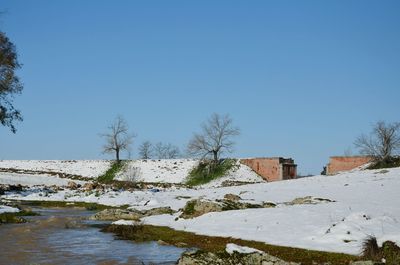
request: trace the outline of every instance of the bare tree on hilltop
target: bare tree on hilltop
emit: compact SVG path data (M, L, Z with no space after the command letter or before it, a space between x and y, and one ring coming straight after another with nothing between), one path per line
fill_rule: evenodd
M201 157L203 159L209 157L212 159L215 164L218 164L222 153L232 153L235 143L231 138L240 134L239 128L233 126L232 118L228 115L220 115L215 113L207 120L207 122L202 124L200 133L195 133L189 143L187 148L190 155Z
M161 142L159 142L155 145L154 150L155 156L159 159L174 159L179 157L180 155L180 151L178 147L169 143L165 144Z
M149 141L145 141L140 145L138 149L139 151L139 155L141 159L151 159L151 158L153 155L153 146L151 142Z
M386 123L383 121L378 121L373 127L373 129L370 135L362 135L357 138L354 144L360 151L360 153L374 157L378 161L386 161L394 156L392 155L397 155L400 150L400 123Z
M134 134L129 134L128 130L128 126L125 120L122 116L117 116L112 124L108 125L108 132L100 135L105 138L106 142L103 147L103 153L115 153L117 163L121 162L120 161L120 153L123 151L130 151L130 147L133 142Z

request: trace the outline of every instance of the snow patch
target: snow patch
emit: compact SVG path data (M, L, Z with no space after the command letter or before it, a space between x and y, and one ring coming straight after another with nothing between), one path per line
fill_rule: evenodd
M229 242L226 246L226 252L230 253L228 254L232 254L235 252L247 254L254 253L264 253L264 252L257 249L252 248L244 246L240 246L236 244L230 243Z
M113 225L126 225L133 226L137 224L137 222L130 220L122 220L124 219L112 222Z
M4 205L0 205L0 214L5 213L16 213L20 211L18 208L16 208Z

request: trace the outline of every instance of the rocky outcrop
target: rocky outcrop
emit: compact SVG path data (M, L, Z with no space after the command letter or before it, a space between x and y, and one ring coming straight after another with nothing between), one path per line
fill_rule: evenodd
M67 184L67 188L72 189L70 190L75 190L79 188L80 186L80 185L73 181L69 181Z
M96 188L96 184L91 182L88 182L83 185L83 190L88 192L94 190Z
M185 218L185 219L197 217L210 212L221 212L223 208L221 204L211 201L198 199L194 199L187 202L185 206L182 210L182 215L181 213L180 218Z
M227 193L229 194L225 194L224 197L225 200L233 201L237 201L241 200L241 197L235 194Z
M333 200L327 199L310 196L305 196L307 197L302 197L296 198L289 202L284 203L284 204L289 205L309 204L316 204L326 202L336 202Z
M23 186L19 184L15 185L9 184L0 184L0 195L3 195L6 191L17 192L23 191L24 187Z
M197 217L210 212L218 212L232 210L236 210L254 208L269 208L277 206L273 203L267 202L260 204L253 204L245 202L240 202L240 197L236 195L230 194L226 194L222 200L211 201L202 199L196 199L188 201L182 211L180 218L185 218L185 219Z
M106 209L104 210L99 212L91 216L89 219L94 220L111 221L122 220L120 219L128 220L132 220L139 221L141 217L142 216L136 213L137 212L132 212L127 210L119 209Z
M114 221L123 219L125 220L129 220L138 221L143 217L155 215L168 214L172 214L175 212L169 207L158 207L160 208L155 208L148 210L138 211L140 210L135 210L113 209L106 209L97 213L90 217L91 220Z
M190 251L182 254L181 258L178 261L178 265L205 265L209 264L220 265L245 265L249 264L256 265L297 265L298 263L291 262L287 262L266 253L242 253L234 252L230 254L225 251L214 253L201 251L191 252Z

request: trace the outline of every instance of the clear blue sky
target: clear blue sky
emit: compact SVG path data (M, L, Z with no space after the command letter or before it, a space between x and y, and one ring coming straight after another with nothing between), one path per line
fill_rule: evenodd
M369 131L372 123L381 119L391 122L400 120L400 1L158 1L39 1L0 0L0 10L7 12L0 17L0 27L16 45L23 68L18 73L24 84L24 93L16 98L15 105L24 114L24 122L17 125L18 131L14 136L6 127L0 127L0 159L87 159L112 158L101 154L102 139L98 136L117 114L122 114L136 134L134 157L139 143L145 140L170 142L183 148L202 122L213 112L229 113L243 132L237 139L235 157L272 156L293 157L298 164L300 173L319 173L330 155L342 155L346 149L352 148L355 137L361 133Z

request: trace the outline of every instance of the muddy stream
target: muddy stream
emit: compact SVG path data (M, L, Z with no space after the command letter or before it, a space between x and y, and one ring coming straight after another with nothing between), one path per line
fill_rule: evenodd
M40 216L25 217L30 221L23 224L9 224L0 226L0 265L28 265L72 264L77 265L100 264L104 265L125 264L174 264L185 249L169 246L160 245L155 242L137 243L130 241L116 239L113 234L100 232L100 228L92 225L100 224L85 219L94 212L84 210L63 208L55 209L33 208L33 211L38 212Z

